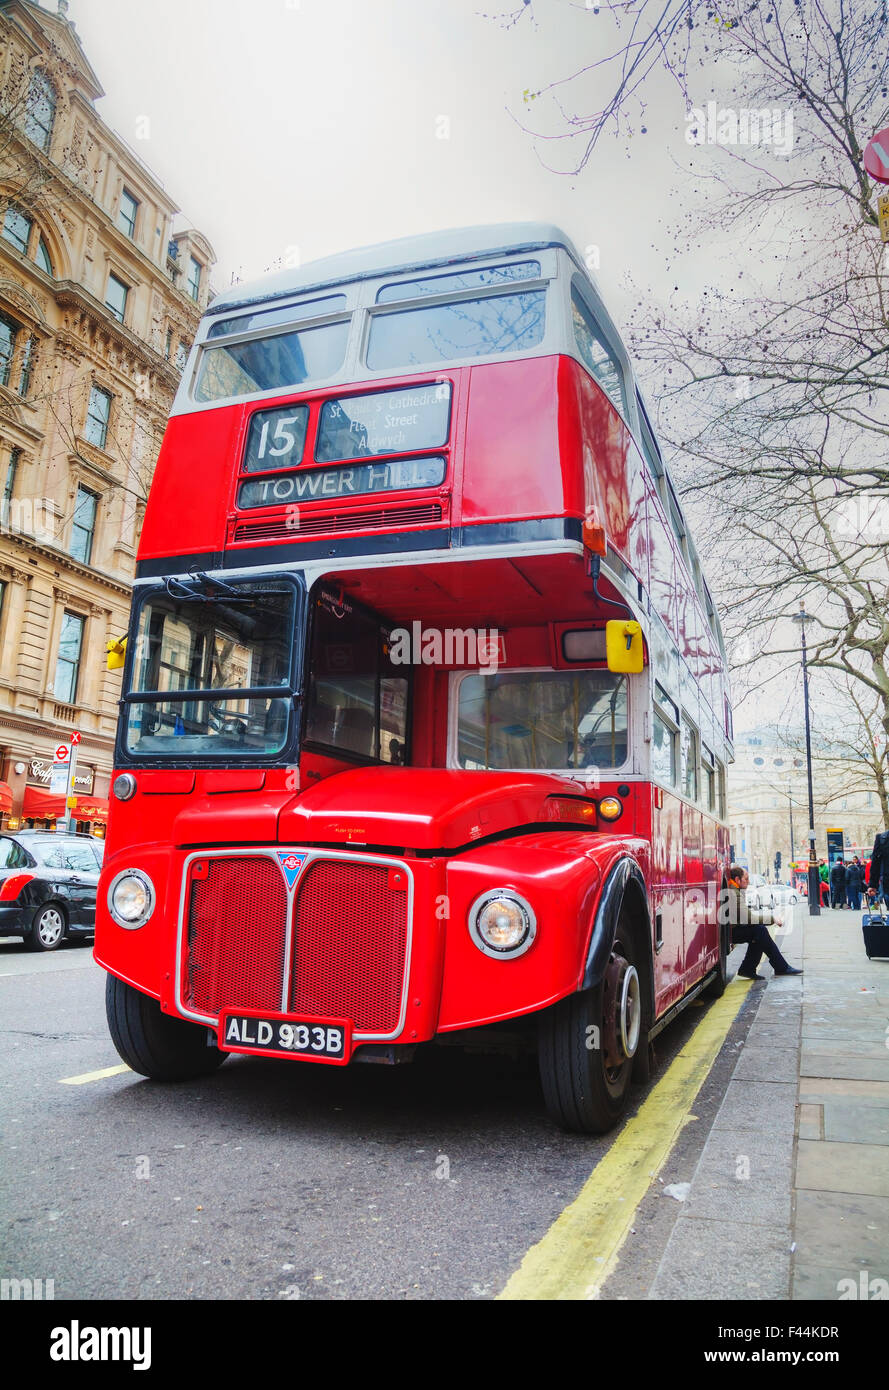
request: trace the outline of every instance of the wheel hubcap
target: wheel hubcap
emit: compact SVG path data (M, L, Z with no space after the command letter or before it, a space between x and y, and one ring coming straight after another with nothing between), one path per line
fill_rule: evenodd
M38 926L38 935L42 943L46 946L51 946L57 943L62 934L63 922L60 913L55 910L49 910L41 916Z
M612 1071L621 1067L634 1056L638 1046L641 1028L641 992L638 974L634 966L620 955L613 955L606 970L603 1013L605 1066Z

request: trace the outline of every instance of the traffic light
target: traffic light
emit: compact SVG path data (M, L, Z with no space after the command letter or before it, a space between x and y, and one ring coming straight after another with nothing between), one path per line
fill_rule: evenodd
M779 850L775 855L775 873L776 879L780 877L780 873L782 864L782 855Z

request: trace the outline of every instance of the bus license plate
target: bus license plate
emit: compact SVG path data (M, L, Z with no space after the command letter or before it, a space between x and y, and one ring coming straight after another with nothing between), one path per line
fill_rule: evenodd
M343 1064L349 1061L350 1041L350 1023L346 1020L302 1020L291 1017L239 1013L221 1014L218 1027L218 1045L222 1050L286 1056Z

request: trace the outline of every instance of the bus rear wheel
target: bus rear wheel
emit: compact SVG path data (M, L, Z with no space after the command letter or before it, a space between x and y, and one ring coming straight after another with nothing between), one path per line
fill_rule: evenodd
M212 1073L226 1060L228 1054L207 1042L207 1029L163 1013L158 1002L110 974L106 982L106 1015L112 1040L123 1061L135 1072L158 1081L176 1081L192 1079Z
M598 985L570 996L549 1009L541 1018L539 1041L540 1076L548 1114L563 1129L581 1133L605 1133L615 1125L625 1110L636 1051L647 1043L642 1038L643 1006L640 980L633 961L629 936L625 941L616 939L604 977Z

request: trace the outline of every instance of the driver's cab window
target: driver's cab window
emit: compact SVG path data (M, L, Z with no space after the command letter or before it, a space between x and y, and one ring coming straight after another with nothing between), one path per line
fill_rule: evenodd
M408 761L409 674L404 667L393 664L389 650L388 627L373 614L352 604L348 599L322 590L313 607L314 620L305 734L306 743L317 744L337 754L401 766Z
M603 670L554 671L537 669L484 675L472 673L461 678L457 690L457 762L460 767L475 769L587 770L620 768L628 758L628 686L626 677Z

